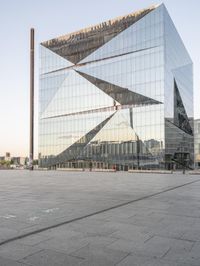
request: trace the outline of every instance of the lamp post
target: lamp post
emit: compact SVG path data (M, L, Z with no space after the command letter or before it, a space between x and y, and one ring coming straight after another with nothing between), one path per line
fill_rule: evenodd
M140 165L140 140L138 135L136 135L137 139L137 143L136 141L137 145L137 168L139 171Z
M34 30L35 29L31 28L30 33L30 144L29 163L29 169L32 170L33 170L34 151Z

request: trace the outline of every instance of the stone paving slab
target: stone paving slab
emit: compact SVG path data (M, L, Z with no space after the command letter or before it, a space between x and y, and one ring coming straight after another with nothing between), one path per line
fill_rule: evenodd
M55 251L51 250L41 250L40 252L36 253L25 258L23 260L24 263L27 263L27 265L36 265L41 266L45 265L52 266L61 266L65 265L76 266L81 265L84 259L80 258L72 257L74 256L69 256L60 252Z
M0 245L0 265L30 265L34 266L47 265L60 265L105 266L116 265L123 266L128 265L161 266L200 266L200 177L177 174L135 174L118 172L114 173L107 173L38 171L33 172L25 171L0 171L0 242L24 233L28 233L78 217L98 212L94 215L36 233L29 235L6 244ZM113 209L108 208L117 205L122 205ZM159 193L150 197L153 193ZM107 208L110 210L101 212Z
M20 262L14 261L10 259L5 258L0 256L0 265L3 266L27 266L27 264Z

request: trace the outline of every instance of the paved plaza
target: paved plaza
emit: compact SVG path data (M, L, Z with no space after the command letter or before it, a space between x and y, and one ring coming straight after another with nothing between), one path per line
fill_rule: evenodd
M164 174L154 174L119 172L114 173L88 172L33 171L18 170L1 170L0 176L0 266L29 265L38 266L42 265L53 266L70 265L79 266L108 266L112 265L123 266L194 266L200 266L200 175Z

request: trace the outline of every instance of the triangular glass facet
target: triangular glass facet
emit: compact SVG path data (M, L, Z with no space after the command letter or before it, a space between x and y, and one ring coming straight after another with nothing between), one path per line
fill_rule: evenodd
M151 7L131 14L127 16L120 17L116 19L107 21L102 23L80 31L63 36L59 38L56 38L46 42L43 42L42 45L56 53L62 57L75 64L76 64L85 58L96 50L103 45L108 42L120 33L139 20L143 17L150 12L155 9L155 5Z
M104 120L87 133L77 141L70 146L65 150L54 158L53 161L54 159L56 164L57 160L59 162L64 162L68 160L78 159L78 156L81 156L81 152L82 153L84 148L98 133L108 122L113 116L115 114L112 114Z
M40 48L41 57L40 55L41 60L40 73L41 74L42 74L50 72L64 68L68 67L72 65L74 65L73 64L62 57L41 45Z
M39 94L40 108L40 114L42 114L45 110L54 97L56 93L60 88L62 84L67 77L69 73L70 72L63 71L59 71L59 72L47 74L43 76L41 76L40 81L40 90Z
M129 53L138 50L149 48L149 42L151 42L151 46L158 46L162 44L160 38L163 33L163 26L162 19L163 21L162 12L163 6L161 5L150 12L149 12L144 16L131 25L120 32L110 40L103 45L98 49L97 49L87 57L83 59L80 63L84 63L89 62L96 61L111 57L117 56L121 54ZM146 33L145 26L147 24L154 29L154 40L151 35Z
M90 82L96 86L104 92L111 97L118 103L122 105L135 105L133 106L145 105L160 104L160 102L137 93L131 91L126 88L123 88L119 86L115 85L105 81L86 74L79 71L75 71L78 73Z
M174 124L185 132L190 135L193 135L193 131L190 125L190 123L187 114L185 110L185 108L183 104L182 98L181 98L179 90L176 82L174 78Z
M42 118L54 117L69 114L87 111L99 108L110 107L114 104L113 98L108 95L101 90L93 84L89 82L75 71L73 70L69 70L69 74L60 87L57 91L54 97L46 109L42 116ZM79 88L81 83L81 89ZM90 95L90 97L87 96Z

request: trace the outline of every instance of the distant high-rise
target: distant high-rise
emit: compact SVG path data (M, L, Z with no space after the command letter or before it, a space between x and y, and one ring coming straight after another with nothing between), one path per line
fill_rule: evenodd
M40 96L39 127L39 163L41 167L78 167L115 168L122 170L130 168L164 168L181 167L185 164L192 167L194 163L193 110L193 66L192 61L165 7L161 4L121 17L69 34L41 43Z

